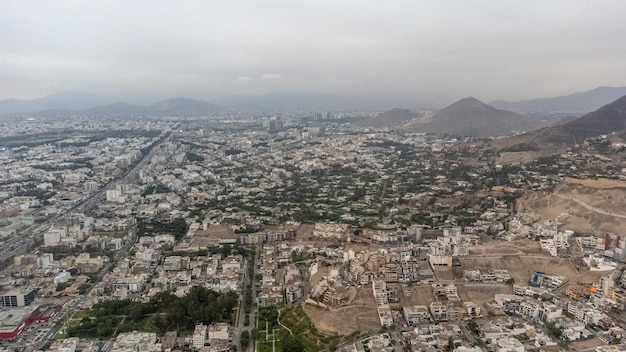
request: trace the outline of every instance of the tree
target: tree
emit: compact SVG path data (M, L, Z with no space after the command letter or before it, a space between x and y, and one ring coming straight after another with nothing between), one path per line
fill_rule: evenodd
M282 342L283 352L302 352L306 351L305 347L303 343L300 338L300 337L288 335L285 335Z
M248 330L243 330L240 336L240 343L243 351L246 348L249 343L250 338L250 334Z

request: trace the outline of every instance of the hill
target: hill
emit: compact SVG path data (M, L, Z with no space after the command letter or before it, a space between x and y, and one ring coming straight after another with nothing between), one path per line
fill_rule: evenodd
M221 112L225 112L225 109L217 105L205 101L189 99L187 98L179 97L166 100L155 104L147 108L147 112L157 113L180 114L184 115L211 114L216 114Z
M533 145L539 148L522 159L532 158L541 155L547 155L561 152L566 148L582 143L587 138L624 130L626 129L626 95L615 101L596 110L574 119L570 119L542 129L521 135L496 141L495 147L502 151L529 151L527 150L518 150L517 146ZM507 158L507 160L513 160L513 158Z
M31 113L43 111L78 110L86 109L98 105L106 104L107 102L105 98L88 93L72 91L66 91L45 96L40 98L24 100L18 99L12 99L0 100L0 115L5 115L21 113Z
M553 145L564 145L571 146L578 143L581 143L587 138L619 131L626 129L626 95L615 101L589 113L565 123L560 123L531 133L524 137L540 145L550 144Z
M365 119L354 124L356 125L366 127L379 127L399 125L417 117L416 113L408 109L394 108L394 109L384 112L378 114L377 116Z
M84 111L86 114L102 116L107 115L127 115L140 113L146 111L146 107L128 104L123 102L120 102L107 105L94 107Z
M353 110L360 111L369 110L380 111L396 106L413 106L411 102L405 101L394 101L386 99L347 96L329 93L306 91L288 90L290 91L278 91L260 95L233 95L214 100L219 104L233 110L245 112L260 112L264 113L285 112L332 111L346 111Z
M133 105L121 102L105 105L92 105L100 101L97 97L87 94L64 93L31 100L23 100L11 99L0 101L0 115L24 114L34 116L50 118L54 118L78 114L89 116L101 116L146 114L159 115L212 115L229 112L224 107L200 100L195 100L181 97L165 100L149 106Z
M626 95L626 87L599 87L592 90L570 94L565 96L547 98L543 98L513 102L509 102L500 100L492 102L491 105L498 108L529 113L560 113L580 115L597 109L625 95Z
M510 135L517 131L528 131L537 128L540 121L536 118L518 114L509 111L497 109L481 102L472 97L462 99L438 112L423 117L415 121L410 123L412 129L426 133L443 133L451 135L469 136L476 137L484 137Z

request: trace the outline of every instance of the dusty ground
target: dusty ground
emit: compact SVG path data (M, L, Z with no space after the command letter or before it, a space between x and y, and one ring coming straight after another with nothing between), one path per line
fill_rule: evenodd
M544 254L541 249L539 242L524 239L513 241L492 241L480 244L480 245L470 247L470 255L474 255L478 256L485 255L516 255L539 254Z
M398 296L400 300L400 305L405 306L424 305L428 306L432 302L435 300L432 289L432 285L411 285L413 286L402 285L400 289L400 293Z
M470 255L458 257L458 260L461 266L452 268L456 279L461 278L464 270L468 270L477 269L482 271L486 271L490 269L503 269L508 270L511 276L519 283L526 283L532 271L542 271L552 274L561 275L571 278L575 278L578 274L567 259L551 257L546 253L541 250L539 242L526 239L513 241L494 241L475 246L470 249Z
M589 340L578 342L573 342L569 344L569 350L574 351L588 351L600 346L604 346L605 344L597 338L594 338Z
M481 307L485 313L486 307L483 303L493 300L495 294L512 294L512 286L504 284L478 283L469 282L467 283L457 283L457 291L462 302L463 301L470 301Z
M542 271L551 274L564 276L571 279L578 275L567 259L556 258L537 255L484 255L482 256L474 256L460 257L459 260L465 270L477 269L483 271L487 271L490 269L504 269L508 271L512 278L518 283L526 283L532 271Z
M620 233L626 225L626 182L614 180L601 179L597 180L580 180L568 178L551 193L541 192L528 192L518 200L517 207L518 211L530 211L538 215L541 221L554 219L558 217L561 224L560 229L569 229L584 234L600 235L604 233ZM559 217L562 213L568 215Z
M571 184L576 184L581 185L586 187L599 188L626 188L626 181L615 180L609 179L599 179L595 180L591 179L583 179L585 180L570 178L566 178L564 182Z
M348 306L337 308L324 309L308 304L304 304L304 309L320 332L333 335L348 335L356 331L366 331L380 328L380 322L371 287L357 288L357 293L353 302Z

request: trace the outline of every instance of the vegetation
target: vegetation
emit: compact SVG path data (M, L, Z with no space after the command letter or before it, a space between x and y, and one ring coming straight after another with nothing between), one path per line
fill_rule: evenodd
M535 151L539 151L542 149L535 143L518 143L520 144L516 144L500 149L499 151L500 153L507 152L516 152Z
M248 344L250 340L250 334L248 330L243 330L240 336L240 341L242 349L243 351L245 348Z
M177 241L183 238L187 232L188 228L186 221L182 218L178 218L171 221L161 221L155 220L151 222L141 221L138 225L137 232L138 236L153 236L159 234L170 234L174 236Z
M555 323L553 322L547 322L544 326L546 329L549 335L554 338L559 339L562 337L562 332L560 328L556 327Z
M522 343L523 343L529 340L529 337L524 333L521 334L513 336L519 341Z
M305 252L292 252L291 255L291 262L294 263L303 263L311 259L315 259L315 255Z
M259 351L272 351L272 337L275 338L276 351L300 352L305 351L319 351L327 349L334 350L341 338L337 336L327 336L319 332L301 306L299 305L281 311L280 318L280 323L290 329L286 329L278 323L278 311L276 307L268 307L259 309L259 327L253 330L253 336L258 341L259 347Z
M146 188L142 193L142 197L152 194L165 193L169 193L173 191L170 188L166 186L161 184L156 184L158 185L151 185Z
M156 332L161 334L169 330L176 330L187 333L192 332L195 325L199 323L210 324L214 322L231 322L233 309L237 306L237 294L233 292L220 293L201 287L193 287L187 296L180 298L167 292L157 294L147 303L135 302L128 300L115 300L107 301L94 305L88 316L82 318L79 322L74 324L70 323L68 330L68 336L84 338L109 338L120 332L138 330Z
M186 154L186 158L191 162L200 162L204 161L204 157L201 156L192 152L187 152Z

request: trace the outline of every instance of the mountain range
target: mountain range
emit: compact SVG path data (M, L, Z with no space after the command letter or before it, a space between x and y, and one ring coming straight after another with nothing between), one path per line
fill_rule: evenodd
M336 94L305 91L281 91L260 95L234 95L212 99L212 103L184 98L169 99L164 102L152 105L146 104L148 97L139 95L129 101L142 101L142 106L118 102L126 99L106 97L78 91L67 91L29 100L12 99L0 100L0 115L7 115L44 112L49 115L61 115L66 111L87 111L94 114L128 114L148 112L178 113L183 114L187 113L196 114L227 112L262 113L324 111L383 111L396 107L425 109L426 105L408 100L345 96ZM626 94L626 88L599 87L589 91L576 93L565 96L510 102L499 100L490 104L497 109L526 113L536 115L577 116L596 109Z
M18 105L7 103L3 106L4 101L0 101L0 112L4 110L4 114L30 114L35 113L42 116L53 117L78 113L87 116L112 116L142 114L148 114L159 115L163 114L174 115L211 115L230 112L219 105L212 104L204 101L179 97L165 100L149 106L145 106L133 105L121 102L105 105L97 106L85 109L79 109L87 103L85 102L69 105L75 109L55 107L61 102L57 101L55 104L47 105L41 105L40 100L50 101L44 98L33 101L23 101ZM32 111L41 106L52 106L45 109ZM31 102L30 106L27 102Z
M12 99L0 100L0 114L30 113L48 110L67 110L78 111L109 103L106 99L96 95L82 92L72 91L66 91L45 96L40 98L27 100L17 99Z
M533 141L551 144L563 144L572 145L577 143L581 143L587 138L604 134L621 131L626 129L626 95L594 111L572 120L565 123L557 124L531 134Z
M536 155L550 154L560 152L564 149L583 142L586 138L618 132L622 132L626 131L626 95L596 110L577 118L567 119L548 127L517 136L497 141L496 146L502 150L509 151L527 151L529 145Z
M119 114L152 113L207 114L224 112L263 113L267 114L281 112L339 111L361 111L384 110L396 106L414 106L415 104L407 100L381 99L362 97L355 97L326 93L302 91L280 91L261 95L234 95L213 99L214 103L184 98L174 98L149 106L143 106L113 101L109 98L78 92L65 92L30 100L24 100L12 99L0 100L0 115L40 113L53 116L62 110L96 114Z
M229 109L243 112L263 112L267 113L272 112L297 112L324 111L362 111L383 110L395 106L414 106L415 102L403 100L383 99L367 97L357 97L326 93L306 91L278 91L260 95L233 95L220 98L214 100L217 104L228 107Z
M592 90L570 94L565 96L547 98L543 98L513 102L509 102L501 100L497 100L489 104L497 108L528 113L559 113L579 116L582 114L595 110L625 95L626 95L626 87L599 87Z

